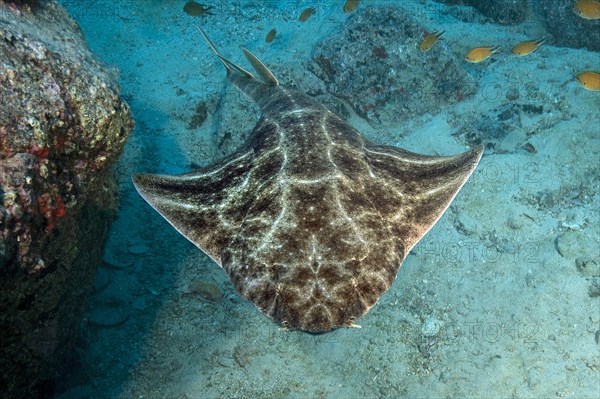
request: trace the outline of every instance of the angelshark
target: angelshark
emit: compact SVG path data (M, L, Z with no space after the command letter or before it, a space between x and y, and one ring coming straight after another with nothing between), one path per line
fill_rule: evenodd
M341 327L355 326L355 320L366 314L392 284L403 261L411 249L436 223L476 167L482 155L483 147L479 146L456 156L429 156L371 142L337 115L305 94L282 85L262 62L248 50L242 49L261 79L222 56L207 36L201 31L210 47L226 69L228 80L260 106L261 116L247 142L235 153L205 168L180 175L137 174L133 176L134 185L143 198L177 230L224 269L241 295L254 303L260 311L286 328L318 333Z

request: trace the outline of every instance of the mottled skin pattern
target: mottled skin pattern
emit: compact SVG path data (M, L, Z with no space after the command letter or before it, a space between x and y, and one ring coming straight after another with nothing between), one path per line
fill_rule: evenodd
M134 182L141 195L181 233L222 266L241 295L252 302L265 314L285 327L312 332L324 332L343 326L349 326L372 307L393 282L399 268L409 251L436 222L477 165L482 153L481 146L455 157L434 157L415 154L398 148L373 144L335 114L300 92L277 85L269 85L229 69L228 77L236 86L259 104L263 113L249 140L238 152L203 170L176 176L158 175L135 175Z

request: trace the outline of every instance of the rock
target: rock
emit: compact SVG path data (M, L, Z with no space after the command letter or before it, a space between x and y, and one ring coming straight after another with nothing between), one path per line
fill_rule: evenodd
M590 238L581 231L569 230L559 235L555 241L555 246L560 255L566 258L570 258L575 259L581 256L586 256L589 254L598 254L598 250Z
M428 316L422 324L421 331L424 337L432 337L437 335L443 325L442 321L435 318L436 317Z
M204 299L211 302L217 302L222 298L222 293L220 289L216 284L212 283L202 280L197 279L190 282L183 293L194 296L199 296Z
M507 226L513 230L519 230L523 227L524 223L524 218L525 217L521 216L510 215L506 222Z
M331 94L348 103L358 115L366 119L375 127L397 126L399 121L431 112L439 112L444 106L461 101L475 92L475 83L463 70L462 64L443 43L439 43L425 54L418 49L425 28L399 9L392 7L367 7L351 15L343 29L318 44L308 68L322 80Z
M235 367L234 359L230 357L224 356L220 356L216 358L217 365L218 364L222 367L231 368Z
M596 259L586 256L578 257L575 261L578 272L583 276L600 277L600 260Z
M455 222L455 226L457 230L461 233L465 235L470 235L478 233L481 229L480 226L480 222L465 212L460 212L457 216Z
M588 288L588 295L591 297L596 297L600 296L600 279L598 278L593 278L591 283L589 287Z
M89 51L77 25L55 1L42 0L21 2L0 2L0 151L0 272L0 327L2 333L0 385L6 398L45 397L63 370L77 336L86 297L92 289L95 271L101 261L103 244L117 207L116 190L112 167L121 152L132 125L128 107L120 98L115 73L102 66Z

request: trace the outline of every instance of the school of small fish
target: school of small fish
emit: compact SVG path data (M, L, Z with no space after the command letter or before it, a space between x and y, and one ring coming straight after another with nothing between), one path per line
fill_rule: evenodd
M313 15L318 11L315 7L308 7L303 10L299 16L298 20L301 22L305 22ZM346 0L346 1L342 9L345 13L350 13L354 12L357 8L359 4L359 0ZM265 43L272 43L276 37L277 30L273 27L267 34L265 38Z
M600 1L592 0L577 0L573 6L574 13L584 19L591 20L600 19ZM494 54L499 52L502 46L492 46L490 47L477 47L468 51L465 57L466 61L472 63L479 63L489 58ZM512 48L511 53L516 56L523 57L535 52L547 40L543 37L539 39L523 41L517 44ZM588 90L595 91L600 91L600 73L592 71L585 71L576 76L577 82L583 87ZM434 31L425 34L423 39L419 45L419 49L423 52L429 52L445 32L441 31Z
M580 17L587 20L595 20L600 19L600 1L594 0L576 0L573 4L573 12ZM475 47L468 51L465 57L466 61L473 64L481 63L500 51L502 46L491 46ZM511 53L518 57L524 57L534 52L547 41L544 37L534 40L529 40L521 42L512 47ZM586 71L579 74L575 77L577 82L583 87L588 90L595 91L600 91L600 74L593 71ZM430 51L442 38L444 31L432 31L430 32L425 32L424 36L418 47L421 52L425 53ZM184 10L188 15L195 16L201 16L214 15L211 11L213 7L192 1L188 1L184 6ZM318 10L314 7L307 7L299 15L298 20L303 23L309 20ZM342 8L343 13L352 13L358 8L360 0L346 0ZM274 28L269 31L265 37L265 43L272 43L275 39L278 31Z

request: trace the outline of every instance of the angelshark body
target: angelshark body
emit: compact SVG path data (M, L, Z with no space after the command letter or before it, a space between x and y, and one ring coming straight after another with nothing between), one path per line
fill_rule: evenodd
M224 269L241 295L255 304L259 310L284 327L312 332L324 332L343 326L352 326L354 321L366 313L392 284L403 261L411 249L439 219L479 162L483 150L480 146L459 155L446 157L419 155L399 148L374 144L338 116L303 93L280 85L270 71L249 51L243 50L264 81L259 80L242 68L222 57L202 31L210 46L226 68L229 81L256 102L261 107L261 116L246 144L232 155L203 169L180 175L134 175L134 183L141 196L175 228Z

